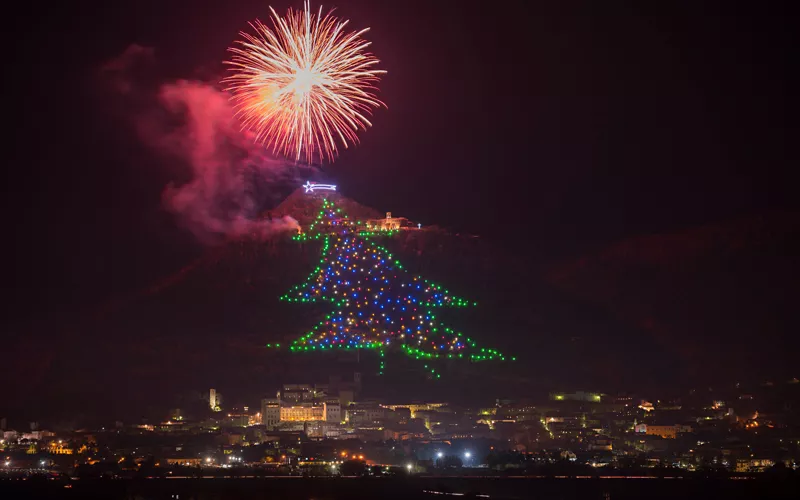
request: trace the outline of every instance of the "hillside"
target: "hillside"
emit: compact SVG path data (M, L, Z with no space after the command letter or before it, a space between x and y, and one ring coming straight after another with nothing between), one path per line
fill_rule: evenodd
M297 220L301 225L307 225L315 219L320 210L322 200L326 198L332 201L353 219L371 219L385 216L379 211L361 204L336 192L327 191L306 193L303 188L299 188L292 193L275 208L263 215L269 217L277 217L290 216Z
M130 394L128 404L145 411L149 405L168 405L171 396L191 388L215 387L232 397L245 400L273 390L281 381L311 381L341 367L363 371L368 379L376 370L376 360L365 356L358 368L347 365L348 360L290 355L264 349L267 343L286 343L303 334L327 311L323 306L302 306L278 302L278 297L296 283L300 283L319 261L320 242L295 242L287 232L264 242L243 238L211 249L179 270L98 314L60 326L58 341L39 348L47 362L43 365L19 364L20 373L63 398L65 411L108 400L110 394ZM381 241L413 272L441 283L480 304L475 310L441 311L449 324L481 339L482 344L510 352L521 347L534 353L546 344L551 353L559 349L569 351L569 344L562 348L558 339L537 336L541 317L518 292L518 282L527 273L517 258L476 237L456 235L433 226L421 230L405 231ZM431 397L439 397L465 381L485 388L486 397L493 397L492 386L507 383L537 385L553 364L538 363L533 371L527 361L512 367L487 366L488 372L477 372L470 366L451 366L452 377L439 386L424 387ZM291 216L305 224L319 211L320 196L296 192L264 217ZM415 382L407 387L398 386L398 397L424 397L417 382L424 382L424 372L395 359L386 382ZM335 193L334 201L354 218L378 217L381 213Z
M170 405L174 394L213 386L236 401L251 401L285 381L314 382L333 370L362 370L372 391L400 398L439 398L456 394L484 400L520 391L532 393L558 387L606 390L646 388L665 383L688 385L710 380L724 381L753 371L746 360L724 356L725 341L752 342L751 352L772 356L775 371L785 366L788 327L794 320L790 298L796 295L798 270L794 257L780 251L799 233L796 223L756 220L627 242L575 261L543 265L517 248L501 248L478 237L457 235L435 227L401 233L381 240L409 269L479 303L475 309L442 311L443 320L486 344L517 356L519 362L505 365L449 365L441 383L427 384L422 372L402 360L391 359L387 377L376 379L376 360L366 356L359 360L313 355L291 355L265 349L267 343L286 343L303 334L328 310L323 306L279 303L278 296L304 279L319 261L320 242L294 242L287 232L264 242L243 238L207 250L202 256L132 297L117 299L100 313L62 322L49 332L33 329L23 342L8 349L8 373L28 384L11 389L22 405L60 403L65 412L96 409L117 415ZM292 216L304 225L319 211L320 196L295 192L264 217ZM335 193L335 202L355 218L376 218L382 213ZM747 309L747 300L753 293L773 293L782 298L772 311ZM127 394L125 405L107 407L120 394ZM741 283L724 282L724 276L741 276ZM705 323L694 321L703 308Z

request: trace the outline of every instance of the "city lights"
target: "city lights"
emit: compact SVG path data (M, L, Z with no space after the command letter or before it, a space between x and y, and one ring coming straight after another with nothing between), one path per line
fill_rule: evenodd
M0 499L55 498L350 500L457 500L761 499L800 497L800 342L795 305L800 293L800 227L794 109L800 89L792 40L800 31L779 2L724 2L724 9L703 8L703 2L593 2L591 11L556 1L497 5L438 2L289 0L181 5L163 0L103 12L78 2L57 12L30 1L31 19L15 16L7 78L15 82L8 122L15 133L6 200L7 293L0 351L0 494Z
M332 477L358 475L377 477L403 476L410 480L431 474L446 477L461 468L466 476L493 470L524 469L526 475L546 475L554 463L566 468L564 477L574 477L569 464L601 470L611 478L635 469L643 477L650 477L650 463L659 463L689 474L711 465L736 477L770 471L783 460L779 450L790 440L775 434L760 437L778 424L771 413L758 414L753 409L732 420L727 411L717 411L710 417L710 400L688 410L687 415L703 427L700 434L693 424L642 420L643 411L620 404L620 397L607 397L611 404L567 412L548 403L538 406L534 401L521 403L498 399L493 407L458 407L446 402L398 402L359 401L356 395L348 406L350 414L344 419L336 411L334 421L327 422L331 436L305 426L316 433L307 436L312 440L328 441L324 447L303 449L303 441L295 427L261 453L249 447L264 441L264 437L221 441L210 448L206 429L197 429L191 436L181 429L180 442L166 439L160 447L166 455L154 456L142 446L151 444L152 434L135 443L128 436L107 448L119 468L131 472L150 469L144 461L131 458L152 456L166 477L177 478L192 475L186 467L201 467L207 476L224 477L228 471L237 471L236 476L292 474L296 471ZM0 459L1 475L22 477L49 473L67 464L44 454L23 459L23 454L32 450L27 432L5 431L6 446L12 446ZM417 450L413 456L395 440L374 443L349 437L346 450L337 439L345 433L380 428L392 432L405 431L410 418L420 419L428 431L419 430L417 435L406 439ZM513 439L492 440L484 445L473 433L475 421L482 426L502 422L510 435L524 436L523 430L536 432L527 439L542 447L534 452L520 451ZM303 394L321 394L335 404L325 387L308 384L286 384L277 396L295 404L303 400ZM86 435L60 439L64 446L75 444L75 463L93 465L99 461L93 443L78 444ZM639 461L620 469L611 452L616 445ZM728 440L729 432L749 430L754 442L742 445ZM586 396L583 400L591 402L595 393L578 392L566 394L549 393L550 401L563 394L567 400ZM665 460L653 443L672 446L681 452ZM593 417L617 421L612 428L599 429ZM199 456L187 449L189 439L197 439L194 447L205 446ZM44 442L48 448L58 445L59 438L44 430L49 438ZM445 433L430 432L443 421L451 428ZM709 417L723 424L716 431L706 424ZM787 469L799 470L796 460L784 463ZM654 411L665 419L673 416L657 407ZM723 450L739 449L741 455L732 457ZM760 445L772 441L774 455ZM231 428L230 436L246 436ZM352 387L349 382L340 382L338 387ZM576 443L584 444L585 449L576 449ZM270 405L272 398L261 402Z

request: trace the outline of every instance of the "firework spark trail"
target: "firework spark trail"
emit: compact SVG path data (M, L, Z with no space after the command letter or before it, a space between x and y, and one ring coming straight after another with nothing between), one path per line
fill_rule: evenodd
M345 31L348 21L341 21L330 13L323 15L321 6L315 15L306 0L303 12L290 9L285 17L281 17L270 7L272 28L258 21L250 24L256 34L240 33L244 39L228 50L234 55L228 63L234 73L224 80L233 94L233 101L244 126L254 132L258 141L270 146L273 152L299 160L304 157L309 164L315 159L333 161L338 153L337 141L344 147L358 142L358 132L372 125L368 118L372 109L384 105L375 95L375 85L385 71L375 68L380 61L365 49L371 44L361 37L368 29L349 33Z

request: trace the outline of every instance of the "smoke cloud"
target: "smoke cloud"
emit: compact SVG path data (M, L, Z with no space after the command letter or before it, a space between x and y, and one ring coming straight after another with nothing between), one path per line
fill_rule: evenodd
M202 81L178 80L156 85L155 95L136 95L137 109L132 116L137 134L143 143L158 154L172 161L181 161L191 168L190 178L183 183L172 182L163 189L162 200L165 208L176 215L178 221L204 243L213 244L232 238L251 237L263 240L278 232L296 230L299 226L293 218L265 219L259 217L266 203L273 200L277 185L296 181L288 163L268 156L264 147L254 142L251 134L240 130L227 94L213 85ZM102 71L117 93L129 100L137 93L136 81L131 75L132 67L154 59L152 50L134 44L117 58L105 65Z

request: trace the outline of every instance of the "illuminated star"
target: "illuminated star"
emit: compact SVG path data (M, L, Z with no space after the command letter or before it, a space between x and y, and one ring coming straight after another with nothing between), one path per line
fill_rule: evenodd
M336 191L336 185L330 184L324 184L312 183L308 181L301 187L305 188L305 193L313 192L316 190L323 190Z

